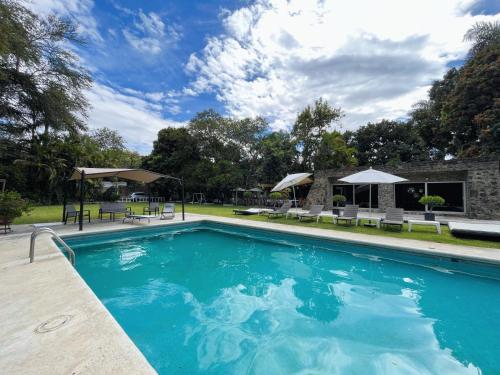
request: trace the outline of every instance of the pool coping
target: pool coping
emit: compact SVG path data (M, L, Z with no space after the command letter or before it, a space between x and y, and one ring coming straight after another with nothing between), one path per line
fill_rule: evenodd
M156 373L148 361L74 268L70 264L53 241L46 237L37 240L36 261L32 264L28 264L29 233L21 235L5 237L5 241L0 241L0 297L7 307L0 310L0 318L4 323L0 328L0 367L10 373L31 373L39 375L63 372L115 373L119 372L145 374ZM461 246L414 240L394 238L283 224L213 216L189 214L184 222L177 218L168 222L152 222L148 225L108 224L98 227L89 227L81 233L74 227L61 228L58 232L61 236L89 235L98 233L133 230L141 227L168 226L191 223L210 222L281 232L309 237L375 246L418 254L461 259L500 265L500 249ZM65 327L45 335L35 334L34 330L40 323L56 315L70 315L74 317Z

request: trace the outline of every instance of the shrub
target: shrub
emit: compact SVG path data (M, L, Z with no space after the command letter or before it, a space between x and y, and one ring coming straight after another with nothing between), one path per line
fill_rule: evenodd
M445 204L445 199L440 196L434 195L436 196L434 196L425 195L420 198L419 203L423 205L427 205L428 206L430 211L432 212L432 209L437 206L441 206Z
M0 218L6 219L9 222L20 216L25 212L29 212L31 209L28 201L21 198L20 194L14 191L0 193Z
M335 203L337 207L338 207L340 203L344 203L347 200L345 196L340 194L336 194L338 195L334 195L332 198L333 203Z
M275 200L277 200L281 198L282 196L283 195L279 192L272 192L269 194L269 198Z
M246 192L243 192L243 197L246 199L250 199L252 196L252 192L248 191L244 191Z
M115 187L111 187L105 190L102 196L103 201L107 201L112 202L117 201L120 197Z

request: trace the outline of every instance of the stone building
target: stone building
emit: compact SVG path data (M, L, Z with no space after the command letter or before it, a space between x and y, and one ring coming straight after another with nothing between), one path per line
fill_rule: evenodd
M437 207L433 210L438 214L464 216L480 219L500 219L500 158L472 158L456 160L401 163L395 166L372 166L376 169L406 178L409 181L392 185L372 185L372 205L376 210L383 211L389 207L399 207L410 213L424 212L426 208L417 202L422 195L440 195L447 201L443 207ZM332 209L332 195L341 194L347 197L347 204L358 204L361 208L368 207L369 195L369 187L365 185L351 185L338 181L339 178L367 169L367 167L355 167L351 168L315 171L314 176L314 182L308 194L306 205L317 204L324 204L327 209Z

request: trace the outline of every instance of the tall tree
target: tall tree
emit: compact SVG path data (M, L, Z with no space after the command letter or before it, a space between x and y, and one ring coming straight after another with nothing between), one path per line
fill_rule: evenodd
M348 146L342 134L336 131L324 133L318 148L318 152L313 160L314 165L316 170L342 168L357 165L357 160L355 156L357 151L355 147Z
M498 36L488 42L481 40L474 44L474 54L461 69L454 86L446 99L441 116L443 125L453 136L451 143L450 153L459 156L474 156L500 153L500 147L497 136L500 125L500 112L499 108L500 96L500 38ZM496 23L496 33L500 36L500 23Z
M464 40L472 43L472 46L469 52L469 56L472 57L482 50L491 46L500 44L500 21L487 22L481 21L472 26L466 33L464 36Z
M370 123L360 128L353 134L352 138L351 145L357 149L357 158L360 165L368 165L407 162L426 158L425 148L422 141L415 128L410 124L387 120L383 120L377 123Z
M148 169L164 174L171 175L180 178L184 178L187 191L198 191L200 182L194 178L194 171L201 159L198 140L190 134L186 128L166 128L159 131L157 140L154 141L152 153L144 158L143 166ZM159 180L154 187L157 191L170 196L178 191L178 185L168 180Z
M293 127L292 134L297 143L302 155L302 164L304 169L311 170L315 168L314 164L314 160L317 156L322 139L324 134L330 130L332 123L339 120L343 115L341 109L331 107L328 102L320 98L315 102L314 107L308 106L299 114Z
M500 128L500 22L489 23L481 22L473 26L466 34L464 39L472 43L465 65L459 69L452 68L446 74L443 79L435 82L429 93L429 100L416 104L411 114L411 121L417 128L420 135L430 150L431 157L442 158L448 155L462 157L495 154L500 154L499 138Z
M64 143L68 136L78 136L81 130L85 129L85 117L88 104L82 91L90 86L91 80L86 70L79 65L78 59L70 46L82 43L77 34L75 26L71 22L53 16L43 17L34 14L17 1L0 0L0 124L0 141L3 149L9 151L0 155L0 164L5 166L2 171L11 181L19 181L15 178L20 169L29 183L21 188L22 193L45 200L51 198L60 181L52 176L63 175L64 170L75 165L60 156L66 154ZM49 187L49 193L43 194L40 187Z
M294 171L298 165L298 154L296 146L292 139L290 134L286 132L274 132L267 135L259 142L258 149L258 153L259 157L258 162L257 175L259 182L272 184L283 178L289 173Z

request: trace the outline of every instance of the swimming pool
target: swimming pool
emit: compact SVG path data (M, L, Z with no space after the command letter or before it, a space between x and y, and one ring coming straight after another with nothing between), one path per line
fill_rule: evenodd
M160 374L288 374L300 372L338 374L500 374L500 270L496 267L396 251L390 249L209 222L201 222L64 238L77 253L77 270L153 366Z

